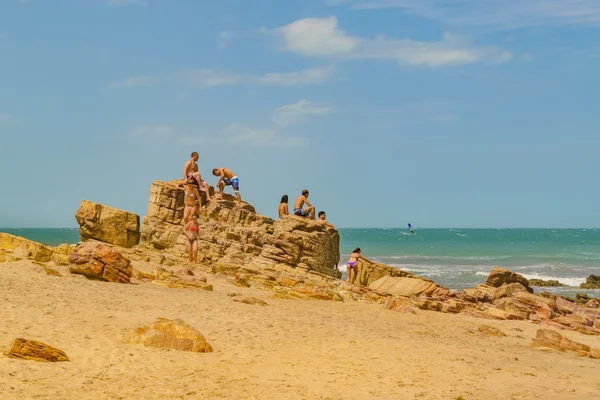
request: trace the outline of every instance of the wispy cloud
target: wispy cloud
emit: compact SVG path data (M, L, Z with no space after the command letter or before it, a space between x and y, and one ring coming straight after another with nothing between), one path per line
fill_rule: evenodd
M367 9L400 8L407 12L454 26L471 26L500 29L508 29L529 26L579 24L600 23L600 2L596 0L445 0L327 0L328 4L333 6L346 5L358 10Z
M273 112L273 117L272 119L276 124L284 126L291 125L307 121L307 119L311 116L325 115L334 112L334 107L327 104L319 103L312 103L306 100L300 100L296 103L287 105L277 108Z
M113 6L121 6L136 5L140 5L145 4L143 0L108 0L108 3Z
M320 84L330 79L334 70L329 67L324 67L320 68L311 68L293 72L269 73L262 75L248 75L210 69L202 69L186 71L177 75L178 80L191 86L199 88L221 86L229 86L239 84L251 84L281 86L294 86L308 84Z
M7 113L0 113L0 123L5 123L11 120L12 119L12 115Z
M506 62L512 58L512 54L497 47L491 46L476 46L465 38L449 34L445 34L441 41L429 42L384 37L368 38L350 36L340 28L336 16L327 18L309 18L296 21L276 29L275 33L280 39L284 50L312 57L342 59L363 59L392 60L401 65L440 67L461 65L479 62Z
M157 138L162 138L171 136L175 133L173 128L171 126L164 124L157 124L155 125L139 125L135 127L134 132L135 135L142 136Z
M233 146L263 148L268 147L289 149L307 145L308 141L299 137L290 135L272 128L252 128L240 123L233 123L228 125L218 132L210 135L204 135L200 134L190 135L191 134L180 136L179 142L185 145L198 145L210 143L216 145L225 144Z
M127 78L119 81L114 81L109 83L108 86L112 88L126 88L148 86L153 85L156 81L156 79L150 76L146 75L136 76Z

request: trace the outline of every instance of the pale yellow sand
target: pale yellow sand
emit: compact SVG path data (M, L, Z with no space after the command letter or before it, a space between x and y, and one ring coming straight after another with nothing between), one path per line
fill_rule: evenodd
M380 305L347 302L283 300L271 298L269 292L235 287L222 278L207 276L215 291L170 289L151 284L125 285L89 281L83 278L46 276L39 268L26 261L0 265L0 349L4 353L16 337L39 340L64 350L72 361L64 363L43 363L10 359L0 354L0 399L333 399L600 399L600 360L579 357L575 354L533 350L528 347L537 327L529 322L498 322L463 316L420 311L415 315L387 311ZM122 342L121 335L125 331L154 321L156 317L180 318L200 330L215 349L214 353L202 354L152 349ZM266 308L238 303L226 294L237 292L263 299L269 304ZM509 335L505 338L487 337L476 330L480 324L493 325ZM600 338L568 333L569 338L600 348Z

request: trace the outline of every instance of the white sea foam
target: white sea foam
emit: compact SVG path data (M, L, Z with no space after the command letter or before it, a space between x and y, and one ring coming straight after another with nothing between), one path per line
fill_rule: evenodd
M580 284L586 282L586 277L558 277L550 276L539 274L523 274L524 277L528 279L554 280L571 287L579 287Z

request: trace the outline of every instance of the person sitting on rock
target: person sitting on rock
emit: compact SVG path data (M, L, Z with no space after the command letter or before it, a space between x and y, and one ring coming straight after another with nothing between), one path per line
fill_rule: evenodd
M327 225L329 227L334 228L334 227L330 222L326 220L326 212L324 211L320 211L318 214L318 218L316 222L319 223Z
M279 218L281 218L286 215L289 215L288 200L288 195L283 195L281 199L280 203L278 207Z
M353 274L355 278L356 277L357 271L357 264L359 259L362 258L361 253L361 249L359 248L355 248L349 258L349 260L347 264L347 282L351 282L351 277Z
M188 219L190 215L197 214L199 210L202 206L202 202L200 196L197 186L191 183L187 183L184 187L184 210L183 219L184 225L188 223Z
M189 257L189 262L196 263L197 261L198 240L199 236L199 225L197 219L198 216L195 214L190 214L190 221L186 224L184 228L185 242L186 247Z
M202 180L198 168L197 162L199 158L199 155L196 151L191 154L191 159L186 162L184 166L184 184L191 183L197 186L199 190L205 192L208 201L211 201L208 184L206 181Z
M216 199L222 199L223 192L225 186L232 186L237 198L237 207L241 206L241 196L239 192L239 178L230 170L223 167L213 169L213 175L219 177L219 180L216 185L219 189L219 193L214 195Z
M294 214L298 216L306 217L310 218L314 220L315 218L315 209L313 205L308 201L309 191L305 189L302 191L302 195L297 198L294 205ZM304 207L305 203L307 207Z

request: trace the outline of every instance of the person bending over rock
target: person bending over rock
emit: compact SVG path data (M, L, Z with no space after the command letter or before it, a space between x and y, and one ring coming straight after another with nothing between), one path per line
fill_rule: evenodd
M353 274L355 278L356 277L357 271L357 264L359 259L362 258L361 253L361 249L359 248L355 248L349 258L349 260L347 264L347 282L351 282L351 277Z
M222 199L223 192L225 186L232 186L237 198L237 207L241 206L241 196L239 192L239 178L230 170L223 167L213 169L213 175L218 176L220 180L217 182L217 186L219 189L219 193L215 195L215 198Z
M315 218L315 209L313 205L308 201L309 191L305 189L302 191L302 195L297 198L294 205L294 214L298 216L306 217L310 218L314 220ZM303 206L306 204L306 207Z
M318 214L318 218L316 222L327 225L329 227L334 228L334 227L330 222L326 220L326 212L324 211L320 211Z
M188 219L190 215L197 214L202 205L200 195L197 186L191 183L187 183L184 188L184 213L183 218L184 224L188 224Z
M186 238L186 247L189 257L189 261L193 263L197 262L198 239L199 235L199 225L197 221L197 214L190 214L190 221L185 225L184 230L184 234Z
M288 195L284 195L281 199L280 203L278 207L279 218L281 218L286 215L289 215L288 200Z
M186 162L184 166L184 183L191 183L197 186L199 190L205 192L208 201L211 201L208 184L206 181L202 180L198 168L197 162L199 158L199 155L197 152L191 153L191 159Z

